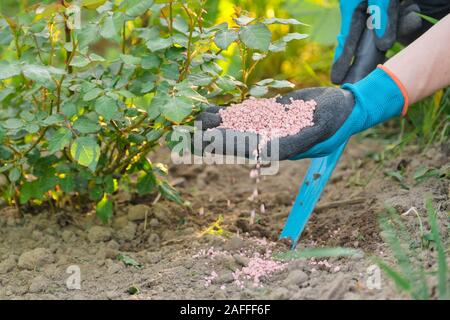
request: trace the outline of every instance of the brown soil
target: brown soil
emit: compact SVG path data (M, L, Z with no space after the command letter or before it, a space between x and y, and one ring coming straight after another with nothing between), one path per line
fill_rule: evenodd
M290 261L284 269L261 279L262 286L254 287L252 281L246 281L242 289L233 282L232 272L241 269L255 253L264 254L288 250L287 244L277 240L307 167L308 161L283 162L277 175L264 177L260 185L261 195L258 200L266 205L266 213L258 215L255 224L249 224L250 211L261 206L248 200L254 186L249 174L249 166L228 165L216 166L185 165L173 166L169 176L192 206L189 210L163 200L155 201L155 196L141 198L122 193L116 195L116 215L110 226L103 226L96 220L93 213L85 214L59 209L54 213L38 211L26 213L23 218L18 218L14 208L3 207L0 212L0 299L259 299L376 299L403 298L383 273L381 289L368 289L367 284L367 269L372 263L369 257L374 254L390 260L390 254L381 238L377 219L385 204L393 205L401 214L414 206L425 221L424 193L432 194L439 216L445 241L448 241L449 178L430 177L417 185L411 176L419 166L439 168L449 165L449 156L443 148L437 147L423 153L418 150L409 149L396 158L379 166L366 154L381 147L368 141L361 143L352 142L347 149L322 197L301 239L300 247L339 246L361 249L366 255L359 258L337 258ZM81 289L68 289L66 282L70 275L67 271L68 266L78 266L81 271ZM408 190L402 188L398 181L384 174L384 170L395 170L400 167L404 168ZM402 217L411 231L418 230L417 218L414 213ZM142 266L127 266L116 258L120 254L132 258ZM217 252L227 252L213 257L201 255L212 247ZM219 228L210 228L215 232L204 232L218 220ZM153 156L155 161L165 159L166 153ZM213 271L217 274L208 286L207 281ZM354 204L344 202L356 199Z

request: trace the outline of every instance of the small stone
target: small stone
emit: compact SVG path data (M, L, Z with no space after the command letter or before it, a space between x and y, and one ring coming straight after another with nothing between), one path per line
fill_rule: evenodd
M269 299L276 300L284 300L289 299L290 295L290 294L289 290L283 287L278 287L280 288L276 288L269 296Z
M110 240L107 244L106 246L111 249L115 250L119 250L120 246L115 240Z
M128 223L128 217L126 216L119 216L113 220L113 228L118 229L124 228Z
M329 300L330 299L332 300L341 299L343 296L348 290L348 285L345 280L346 280L345 276L342 274L338 274L331 283L330 282L327 288L320 298L321 299Z
M113 249L106 247L101 247L97 253L97 258L102 259L100 260L109 259L114 259L118 256L119 252L118 250Z
M150 264L155 264L161 261L162 258L162 254L159 252L149 252L148 254L147 252L146 261Z
M112 300L117 299L119 297L119 293L115 291L109 291L105 293L107 294L106 295L107 299Z
M294 270L290 272L286 278L283 283L286 286L292 285L296 285L298 286L308 280L308 277L306 273L300 270Z
M175 231L167 229L168 230L164 230L162 234L162 238L164 241L168 241L171 240L176 237L176 235Z
M29 292L32 293L37 293L45 291L49 284L49 281L43 276L38 276L33 279L32 280L29 288Z
M237 251L243 248L244 244L244 241L239 237L235 235L228 240L225 245L225 249L231 251Z
M110 228L98 226L94 226L89 229L88 235L88 239L92 242L96 243L97 242L105 242L110 240L112 236L112 233Z
M19 258L18 267L22 269L33 270L36 268L42 267L55 261L54 257L50 250L43 248L36 248L36 249L23 253Z
M158 220L166 223L170 223L170 218L171 212L167 205L161 203L157 203L153 205L153 209L152 211L154 215Z
M124 268L123 265L124 264L118 263L114 263L112 264L108 267L107 272L109 274L114 274L120 271Z
M154 248L158 248L160 245L160 238L156 233L152 233L148 238L147 242L149 246L149 247Z
M138 204L130 207L127 214L128 220L133 221L138 221L145 220L146 215L148 216L151 211L151 208L147 205L142 204Z
M158 219L154 218L153 217L150 221L149 225L152 227L157 227L159 226L159 222Z
M11 271L15 268L16 264L16 259L10 256L11 257L9 257L0 263L0 274L5 274Z
M40 231L38 230L34 230L31 235L31 238L34 240L39 241L43 239L44 238L44 234Z
M247 257L240 255L237 254L233 255L234 260L235 258L236 263L240 265L245 267L248 266L249 262L249 259Z
M118 240L125 242L133 240L136 234L136 228L137 230L136 224L129 222L128 222L126 226L121 229L117 232L117 236Z
M215 284L224 284L233 282L234 280L233 274L230 272L226 272L222 274L221 274L216 278L211 281Z
M68 230L64 230L61 235L61 239L62 238L64 242L69 242L73 239L75 235L72 231Z

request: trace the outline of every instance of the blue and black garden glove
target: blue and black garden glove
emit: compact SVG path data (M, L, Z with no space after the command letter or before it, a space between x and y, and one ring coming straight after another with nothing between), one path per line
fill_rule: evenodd
M420 12L419 6L412 1L386 0L340 0L341 18L341 27L331 73L331 81L336 84L342 84L353 79L349 74L357 74L362 73L351 69L360 68L363 70L364 76L374 69L379 63L383 63L385 54L393 45L397 39L404 38L417 33L417 30L421 28L422 22L420 17L415 13ZM367 43L367 39L373 43Z
M286 137L279 140L279 160L288 159L294 160L306 158L315 158L329 155L340 146L348 141L350 137L356 134L399 115L406 115L408 104L408 96L405 88L395 75L384 67L380 66L363 79L353 84L346 84L339 88L312 88L296 91L281 98L281 103L288 103L290 98L306 100L313 99L317 101L317 108L314 115L314 126L306 128L296 135ZM269 141L268 149L272 148Z
M262 160L279 160L323 157L330 154L349 139L353 135L401 114L405 114L408 104L407 93L400 81L389 71L384 66L380 66L363 79L353 84L346 84L339 88L330 87L312 88L298 90L278 98L279 103L290 104L292 99L297 100L315 100L317 104L314 114L314 126L305 128L297 134L278 139L275 148L270 141L261 155L269 157ZM216 128L221 122L220 116L217 112L219 108L213 107L200 114L197 119L202 123L203 129L207 129L222 133L223 137L236 133L230 130ZM235 143L231 141L231 145L223 145L222 154L251 157L251 151L256 148L256 144L250 145L246 143Z

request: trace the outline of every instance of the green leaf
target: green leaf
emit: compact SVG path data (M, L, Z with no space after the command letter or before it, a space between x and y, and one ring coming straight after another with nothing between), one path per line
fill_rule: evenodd
M265 86L270 84L274 82L275 80L271 78L267 78L269 79L264 79L259 81L259 82L256 83L256 85L261 86Z
M112 15L109 15L104 19L103 24L100 30L100 35L105 38L108 39L114 38L117 34L116 25L115 27L114 19Z
M267 55L265 54L263 54L256 52L252 55L252 60L256 61L264 59Z
M118 109L117 102L113 99L107 96L103 96L96 100L95 105L95 111L107 121L111 120L118 111Z
M157 184L156 178L153 173L149 172L151 173L146 173L138 178L137 186L137 190L139 194L140 195L144 195L153 192Z
M216 33L214 40L215 44L220 48L224 50L228 49L228 48L231 44L232 43L238 39L238 34L235 30L231 29L226 29L228 30L222 30Z
M95 88L89 91L83 96L83 100L86 101L91 101L97 98L99 95L103 93L103 90L99 88Z
M89 55L89 59L93 62L102 62L106 61L106 59L99 55L94 53L93 53Z
M270 31L267 26L262 23L255 23L257 24L242 27L239 33L239 37L247 47L253 49L263 51L268 51L270 44L272 35Z
M29 123L31 124L27 124L24 129L28 132L33 134L38 132L39 131L39 127L38 125L34 123Z
M146 42L146 45L150 51L155 52L161 50L166 49L172 46L172 39L170 38L159 38L152 39Z
M155 69L159 67L161 63L161 60L155 55L146 55L146 56L142 58L141 65L142 68L146 70Z
M189 115L190 115L193 109L193 105L189 99L184 97L170 97L166 105L162 109L162 114L166 119L175 123L180 123Z
M81 68L88 66L91 62L90 60L83 56L75 56L70 63L70 66Z
M128 0L126 14L130 16L135 17L145 14L147 10L151 8L154 2L153 0Z
M266 86L262 86L256 85L251 88L249 94L255 97L261 97L267 94L268 92L268 87Z
M291 19L273 18L267 18L269 19L265 19L264 22L266 24L275 24L294 25L301 25L308 26L310 25L301 22L296 19L291 18Z
M419 180L424 177L429 170L432 170L429 168L424 166L420 166L414 173L413 176L414 180Z
M19 180L21 176L21 172L20 169L15 167L9 172L8 177L11 182L15 182Z
M163 75L166 79L175 80L177 80L179 77L179 65L176 63L169 63L167 64L163 64L161 67L161 71Z
M14 63L9 63L5 61L0 61L0 80L2 80L10 78L18 75L21 73L21 69L19 65Z
M10 118L3 123L2 124L3 127L7 129L12 129L10 130L18 129L22 127L23 127L24 123L23 124L22 120L14 118Z
M49 141L49 143L48 150L50 154L53 154L63 149L69 145L71 141L72 137L72 132L67 128L63 127L59 129L58 130L55 134Z
M138 65L140 64L142 59L139 57L137 57L130 55L121 54L120 57L122 61L126 64L131 65Z
M139 269L141 269L143 266L135 260L128 256L123 254L119 254L117 258L118 260L123 262L126 266L131 266L135 267Z
M100 148L97 143L96 140L91 137L78 137L74 142L71 147L71 156L81 165L87 167L93 171L95 171L100 155Z
M207 86L212 83L213 79L214 78L205 73L194 73L190 75L189 76L188 78L191 83L196 86Z
M4 88L6 89L0 90L0 102L1 102L11 94L15 92L16 91L12 88ZM0 69L0 75L2 74ZM1 66L0 68L1 70ZM2 80L1 78L0 80Z
M22 70L26 78L42 84L49 85L50 83L53 84L53 81L49 70L47 67L35 65L27 65L23 66Z
M44 124L49 126L54 125L60 123L64 121L64 119L63 115L59 114L54 114L49 116L42 121Z
M296 85L286 80L274 80L269 86L272 88L294 88L295 86Z
M163 196L167 199L171 201L173 201L181 205L183 205L183 202L179 192L167 183L168 182L162 181L159 186L159 190Z
M91 9L95 9L100 6L104 4L107 1L105 0L82 0L81 5L84 7Z
M243 15L239 17L234 19L235 22L240 26L244 26L250 23L255 20L254 18Z
M275 42L270 44L269 47L269 51L274 52L282 52L286 50L286 42L281 39L280 39L276 41Z
M93 121L86 117L82 117L78 119L74 123L73 127L81 133L86 134L91 133L95 133L100 130L100 128L99 124Z
M221 89L227 92L236 89L237 85L238 86L242 84L237 80L233 78L230 76L227 75L223 77L219 77L219 78L216 83Z
M289 33L283 37L282 40L285 42L289 42L295 40L301 40L306 38L310 36L306 34L294 33Z
M75 182L73 176L67 176L63 178L61 178L59 183L62 191L66 193L68 193L74 191Z
M107 194L104 194L103 198L97 203L96 208L96 214L99 219L104 223L106 223L110 220L113 215L113 205L112 201L108 199Z
M189 31L189 26L185 19L182 16L178 15L174 18L173 24L173 28L178 31L184 34L188 33Z

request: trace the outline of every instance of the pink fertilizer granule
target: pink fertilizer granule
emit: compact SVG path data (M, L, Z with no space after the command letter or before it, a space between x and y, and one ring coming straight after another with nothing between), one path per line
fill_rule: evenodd
M251 281L254 287L262 287L261 280L263 278L269 276L274 273L284 270L287 266L287 264L272 260L270 257L272 251L269 251L263 256L257 253L255 253L249 260L248 266L243 267L242 269L238 269L233 272L234 284L235 282L236 286L242 289L244 288L244 280Z
M290 99L291 103L285 105L277 102L275 98L265 98L261 99L251 98L239 104L232 104L230 107L219 110L222 122L219 128L231 129L242 132L248 132L260 134L262 138L262 146L272 139L284 137L297 134L303 129L307 127L313 126L313 116L317 103L313 100L306 101Z

